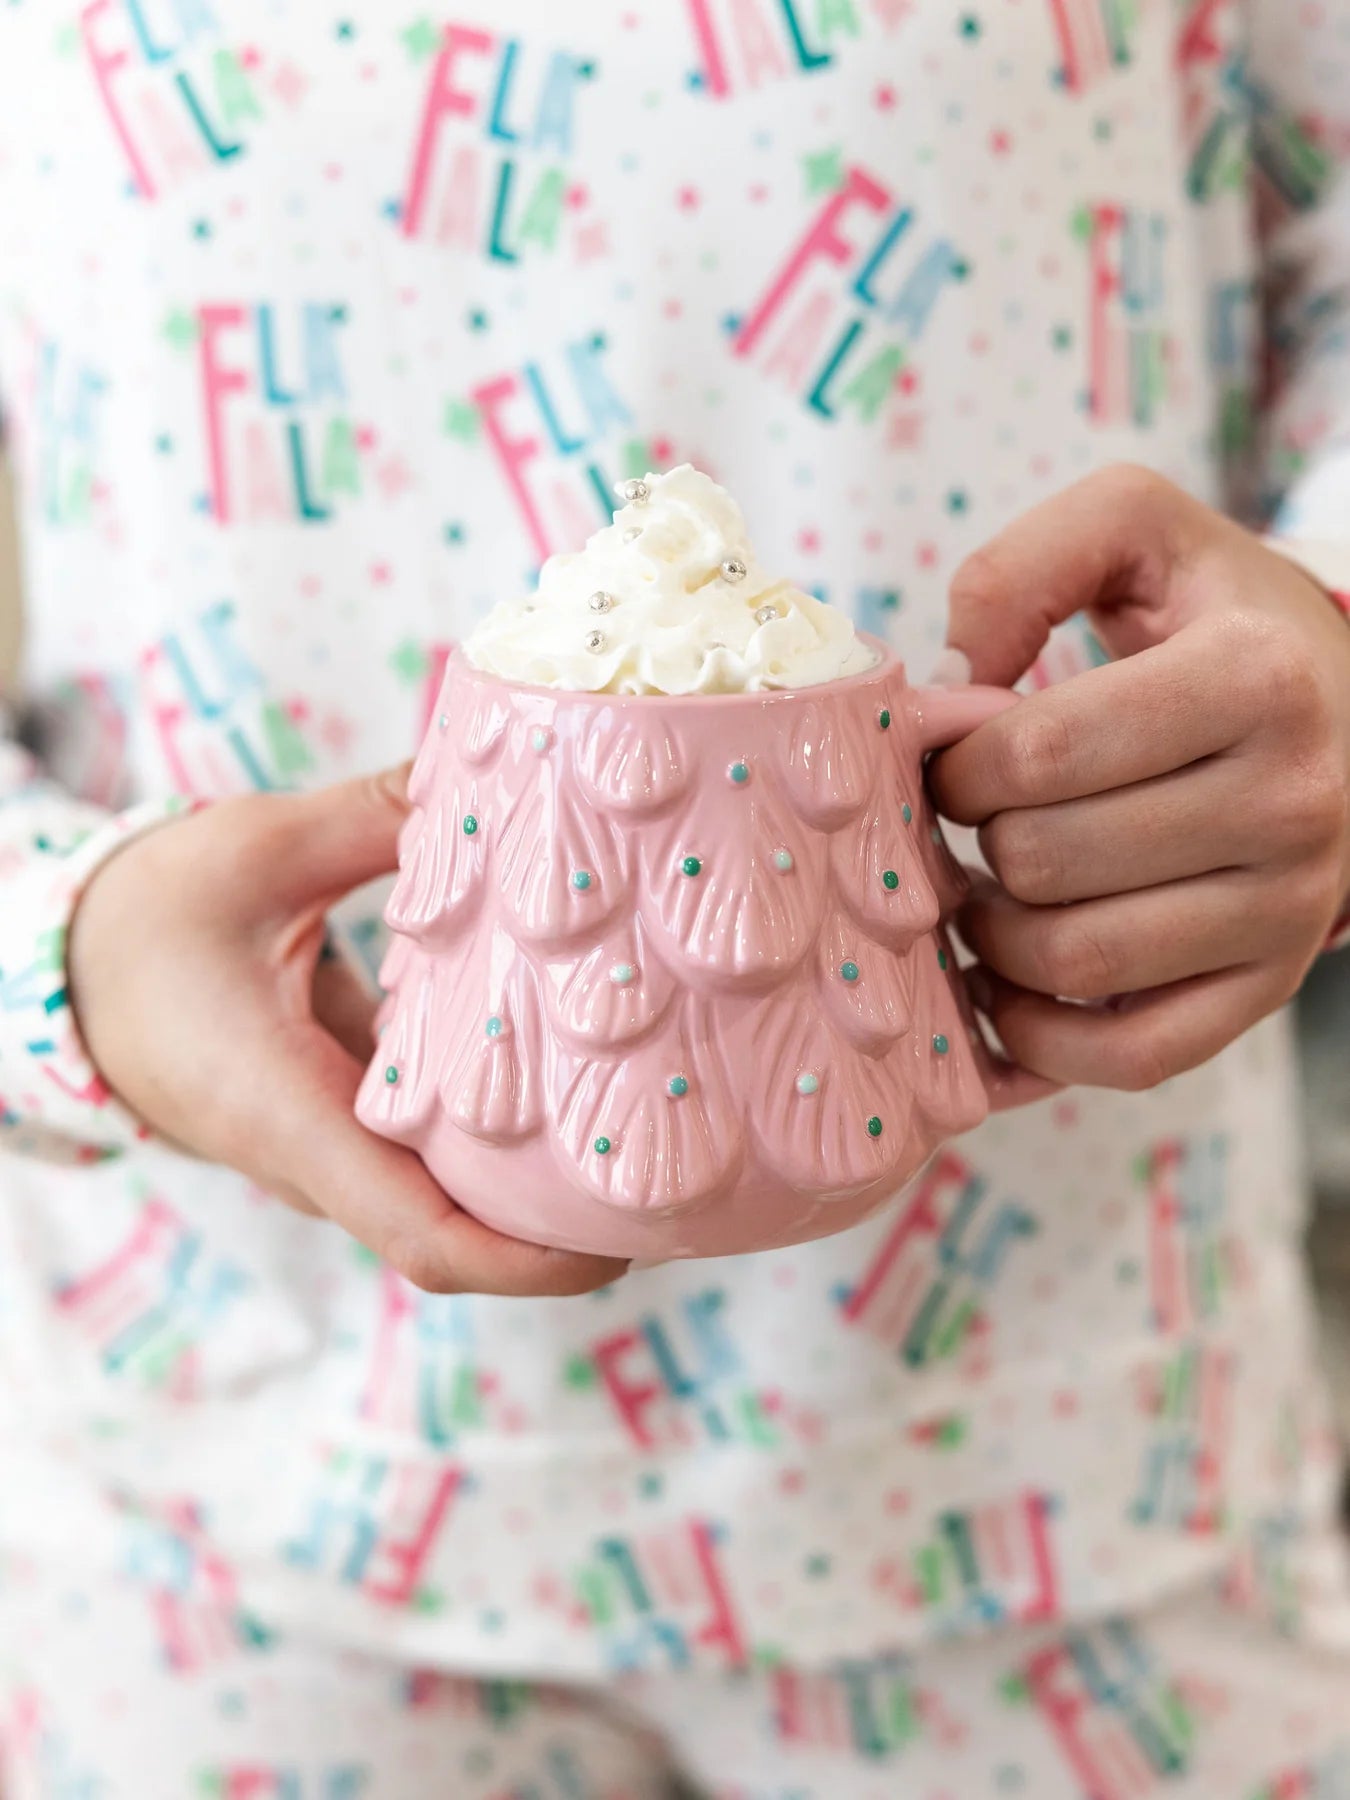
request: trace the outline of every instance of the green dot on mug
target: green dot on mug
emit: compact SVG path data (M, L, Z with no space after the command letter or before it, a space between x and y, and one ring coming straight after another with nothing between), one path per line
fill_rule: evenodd
M889 709L882 708L878 716L878 724L880 729L884 731L890 728L892 717Z
M472 836L476 834L479 828L479 822L476 816L472 814L466 814L462 822L462 828L465 835Z
M933 1051L940 1056L945 1056L949 1050L949 1042L946 1036L942 1034L936 1034L933 1038Z
M895 891L899 885L899 874L893 870L886 870L882 875L883 884L888 891Z
M879 1138L883 1132L883 1122L878 1116L872 1116L867 1123L867 1129L870 1135L874 1138Z
M702 863L698 857L691 855L682 859L681 868L684 875L691 878L696 877L701 873Z
M608 1155L612 1148L612 1142L608 1137L601 1135L594 1140L594 1151L601 1156Z

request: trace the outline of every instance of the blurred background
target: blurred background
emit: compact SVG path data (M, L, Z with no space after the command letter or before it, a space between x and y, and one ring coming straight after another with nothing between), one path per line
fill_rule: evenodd
M1311 1245L1328 1341L1328 1359L1337 1388L1343 1430L1350 1439L1350 1104L1346 1104L1350 1066L1350 952L1323 959L1306 986L1298 1008L1310 1177L1317 1202ZM20 616L18 563L7 472L0 456L0 695L7 690L17 648Z

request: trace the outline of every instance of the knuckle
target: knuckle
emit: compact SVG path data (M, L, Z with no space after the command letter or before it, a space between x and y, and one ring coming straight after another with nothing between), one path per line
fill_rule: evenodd
M1343 905L1342 878L1339 862L1328 857L1317 859L1283 884L1281 895L1282 918L1300 935L1305 931L1327 932Z
M977 605L998 599L1003 590L1001 559L993 545L986 544L969 554L957 568L950 585L952 601Z
M1270 622L1266 617L1232 608L1202 620L1196 628L1199 635L1197 647L1204 650L1209 668L1222 671L1224 684L1233 701L1252 707L1258 706L1263 697L1269 645L1274 633Z
M542 1249L537 1260L530 1262L528 1274L528 1291L541 1297L576 1297L596 1290L614 1279L614 1271L596 1267L590 1260Z
M1302 847L1319 848L1343 842L1350 827L1350 796L1345 773L1330 753L1319 753L1305 762L1292 783L1281 808L1284 828L1291 842Z
M1107 467L1088 479L1100 487L1103 499L1113 506L1134 515L1152 512L1172 503L1179 492L1173 484L1155 470L1141 464L1122 462Z
M1320 714L1320 685L1312 648L1293 634L1280 630L1267 630L1260 645L1262 666L1258 676L1262 698L1267 709L1278 713L1281 718L1310 719L1310 702L1314 702L1313 715Z
M991 820L981 836L984 853L997 879L1012 897L1026 904L1045 904L1059 897L1063 886L1063 866L1053 836L1024 815L1003 812Z
M1155 1088L1180 1071L1180 1065L1172 1055L1160 1032L1156 1028L1142 1026L1123 1034L1117 1049L1117 1079L1115 1085L1127 1092L1144 1092Z
M457 1285L445 1262L424 1239L416 1237L400 1237L387 1246L382 1257L410 1285L428 1294L448 1294L457 1291Z
M204 815L211 828L196 863L197 873L213 886L218 882L237 882L240 872L274 868L294 853L293 823L286 799L275 795L249 795L218 802Z
M296 818L291 803L291 796L261 796L252 815L245 820L247 853L257 865L270 869L285 865L294 859L296 852Z
M1098 930L1085 920L1064 915L1054 921L1047 935L1043 953L1047 972L1056 994L1065 998L1086 1000L1103 998L1115 992L1118 985L1118 972L1115 955Z
M1074 735L1066 720L1054 711L1044 711L1010 724L1001 751L1007 784L1016 797L1034 803L1071 770L1075 750Z

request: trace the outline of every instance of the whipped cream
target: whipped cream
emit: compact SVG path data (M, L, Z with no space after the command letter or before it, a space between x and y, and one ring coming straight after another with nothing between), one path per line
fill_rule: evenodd
M564 690L641 694L733 693L812 686L865 671L877 662L845 613L764 572L749 544L743 515L731 496L702 472L688 464L618 487L625 504L579 553L554 555L542 567L535 597L499 603L467 640L463 649L472 666L508 680Z

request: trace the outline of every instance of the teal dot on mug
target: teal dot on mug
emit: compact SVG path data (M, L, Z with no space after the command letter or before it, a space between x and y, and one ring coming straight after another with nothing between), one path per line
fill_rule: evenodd
M936 1034L932 1040L934 1052L940 1056L945 1056L949 1050L949 1042L946 1036L942 1034Z
M774 854L774 865L781 872L787 872L792 870L794 866L794 859L791 852L785 849L779 849Z
M465 835L472 836L476 834L479 828L479 820L472 814L466 814L462 822L462 828Z
M612 1148L611 1140L607 1137L602 1135L596 1138L594 1142L594 1149L597 1154L603 1156L609 1154Z
M485 1034L489 1039L494 1039L501 1035L503 1028L503 1022L500 1017L493 1015L488 1018L485 1025Z
M902 806L902 819L907 824L912 823L913 815L912 807L907 803Z
M811 1097L819 1091L819 1077L813 1073L807 1072L798 1076L796 1083L796 1090L802 1097Z
M841 963L839 970L840 977L847 983L854 983L859 979L860 973L859 967L852 959Z
M750 773L748 765L743 761L737 761L731 765L728 773L733 784L742 785L748 782Z
M438 729L443 733L448 729L449 723L449 716L443 713L438 717Z
M895 891L899 885L899 877L897 872L892 870L886 870L883 874L882 880L885 888L891 891Z
M396 1066L390 1065L385 1069L385 1079L388 1084L393 1085L399 1081L400 1077L399 1071Z
M610 972L610 979L616 986L628 986L636 979L636 969L632 964L621 963L613 966Z
M689 855L682 860L681 866L683 874L688 877L696 877L701 873L702 865L701 861L697 856Z
M668 1081L668 1091L671 1096L677 1098L683 1097L688 1093L689 1087L688 1079L682 1075L676 1075Z
M888 730L892 722L890 710L882 708L878 716L878 723L881 730Z
M878 1116L872 1116L867 1123L867 1129L870 1135L874 1138L878 1138L882 1135L883 1129L883 1122Z
M592 874L585 870L577 870L572 873L571 882L573 889L579 892L584 892L591 887L593 880Z

